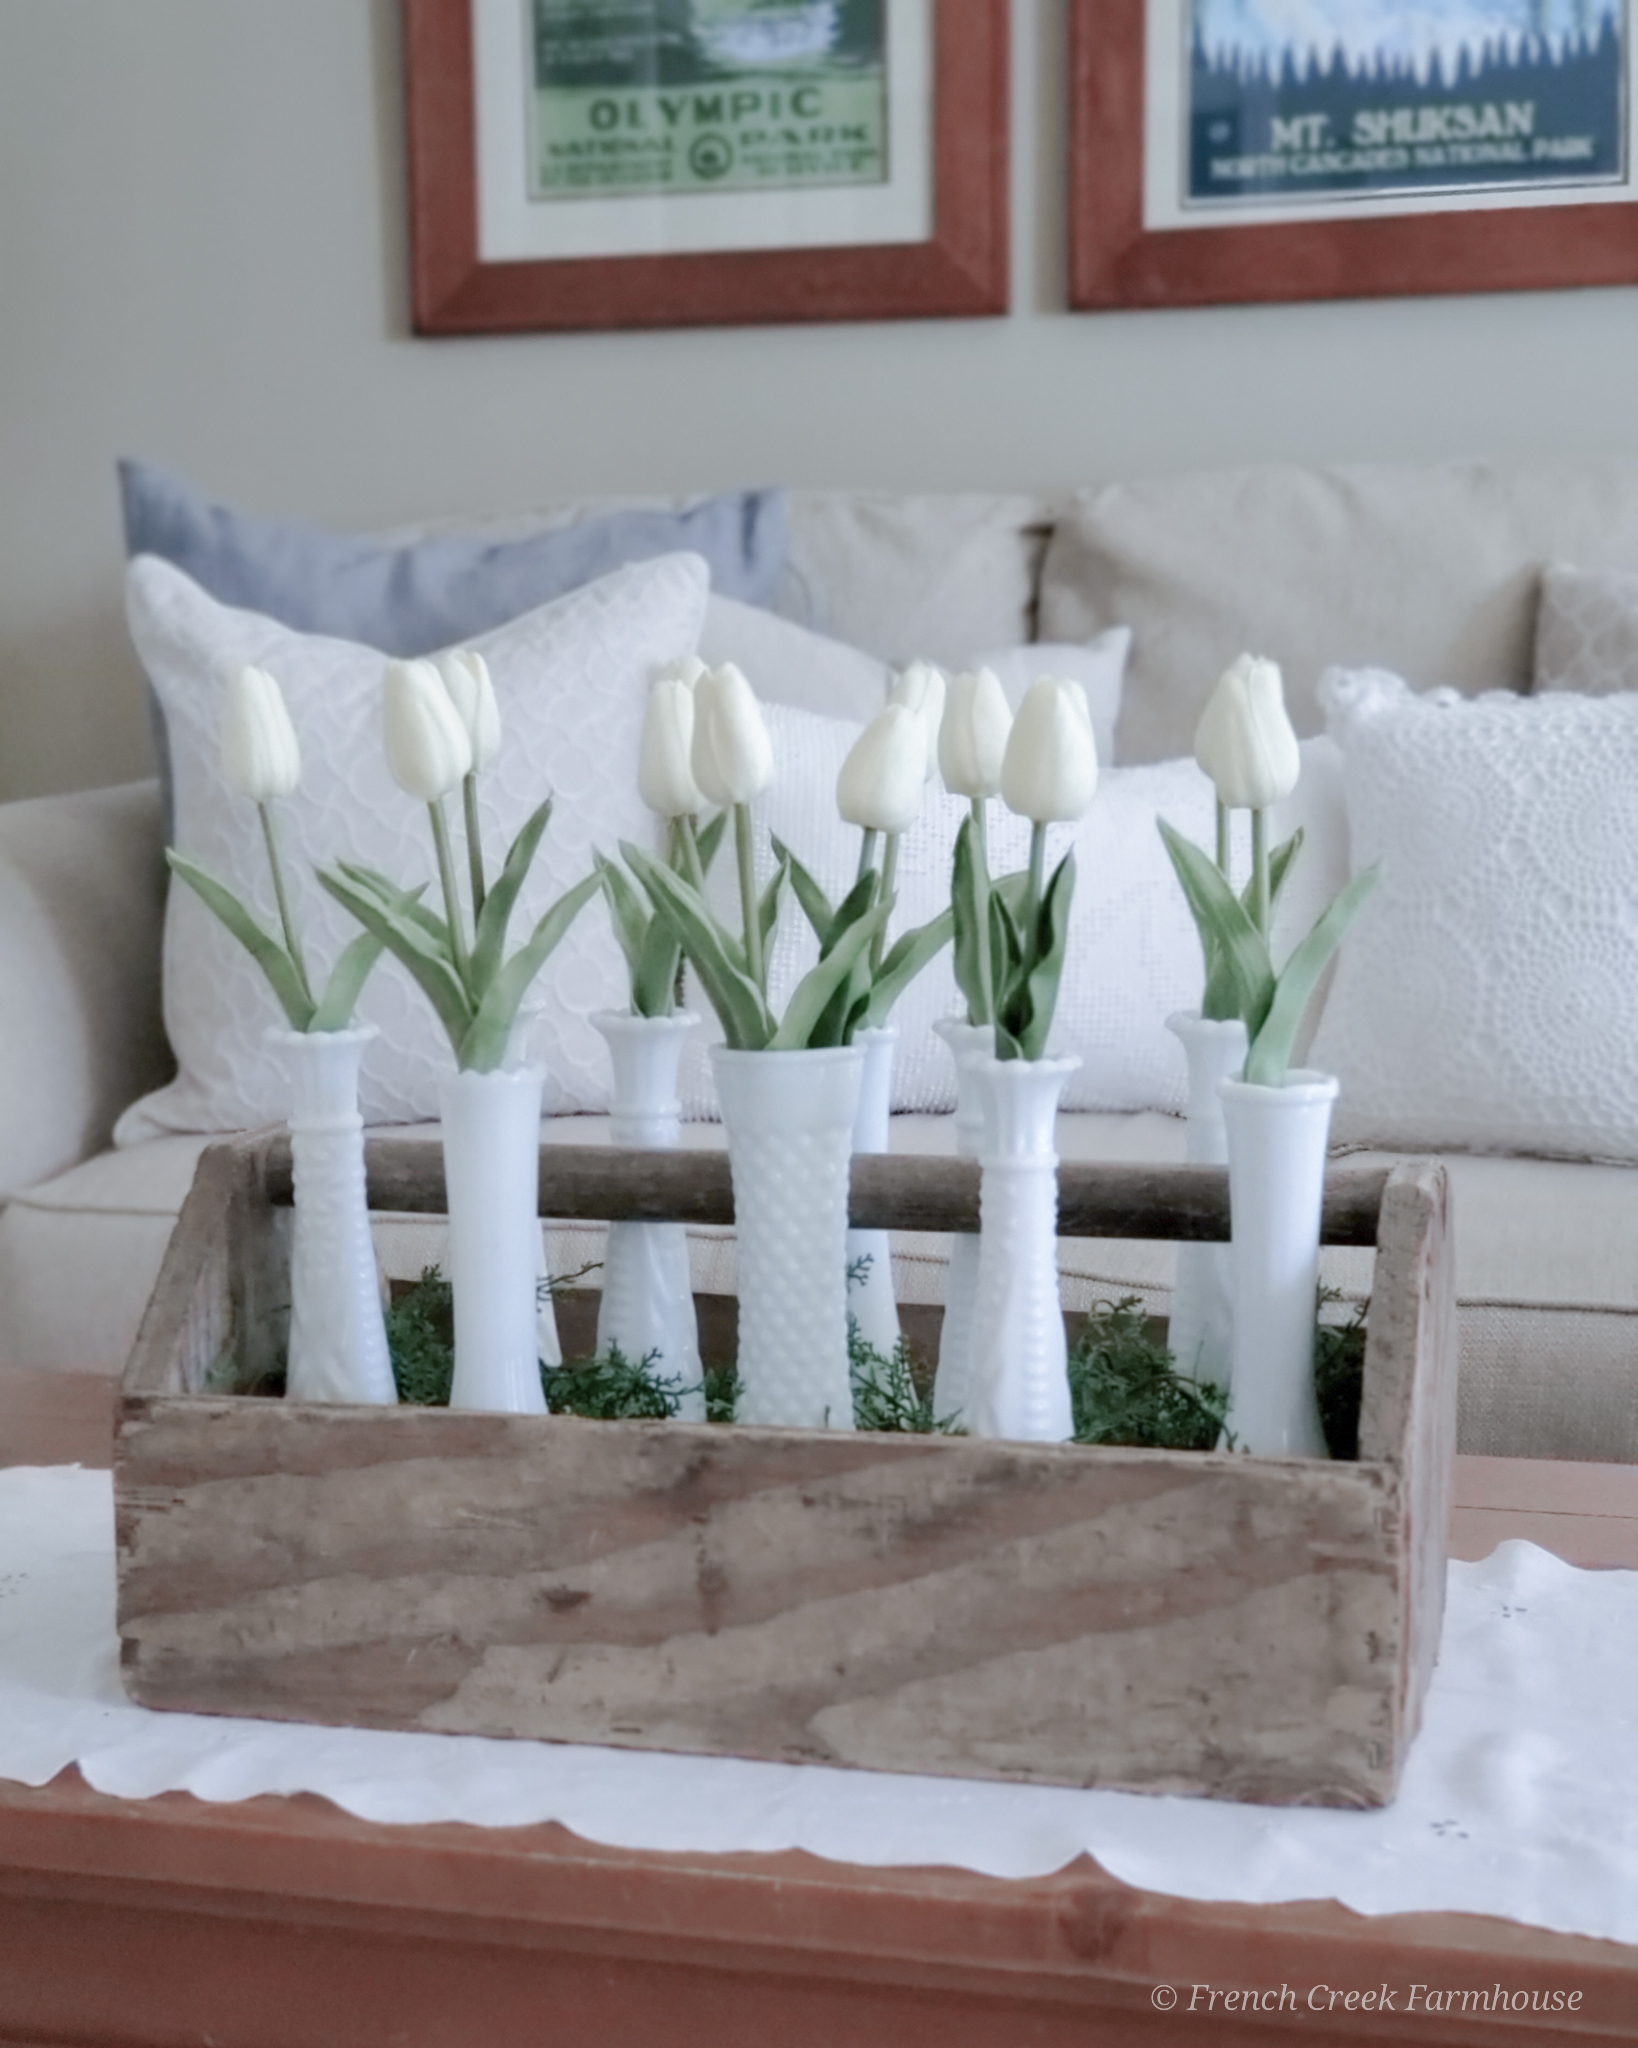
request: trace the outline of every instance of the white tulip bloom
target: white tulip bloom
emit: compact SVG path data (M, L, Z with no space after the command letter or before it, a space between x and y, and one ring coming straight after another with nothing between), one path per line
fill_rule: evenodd
M938 742L946 699L946 683L943 673L931 663L917 660L898 676L889 692L888 702L903 705L922 715L926 737L925 779L931 779L938 767Z
M926 739L923 716L903 704L890 702L866 727L844 761L837 781L837 805L843 820L871 831L893 834L904 832L920 814L925 784Z
M1098 783L1098 764L1089 709L1083 688L1076 682L1042 676L1026 692L1006 745L1001 772L1001 795L1009 808L1037 824L1078 820L1091 805Z
M245 665L226 682L220 734L220 766L223 779L237 792L258 802L292 795L299 783L301 768L299 745L279 685L270 672Z
M457 789L472 766L472 749L465 726L436 667L426 660L388 662L384 676L383 731L389 768L397 784L413 797L430 803Z
M695 718L691 754L692 777L708 803L724 807L749 803L767 787L773 776L772 746L755 696L743 673L731 662L701 675L694 687Z
M641 741L638 777L639 791L645 805L661 817L694 816L706 808L706 801L693 777L691 759L696 713L694 692L688 680L670 670L678 664L663 670L650 688Z
M971 799L984 799L999 793L1003 760L1013 721L1002 686L992 671L985 669L957 675L950 683L938 735L937 760L943 780L950 793Z
M1215 785L1220 803L1231 809L1265 810L1293 792L1301 771L1298 740L1285 711L1281 673L1276 663L1248 655L1242 655L1222 676L1207 703L1195 732L1195 759Z
M472 771L482 771L497 757L500 748L501 728L498 707L486 662L480 654L466 650L455 650L437 658L438 673L468 735Z

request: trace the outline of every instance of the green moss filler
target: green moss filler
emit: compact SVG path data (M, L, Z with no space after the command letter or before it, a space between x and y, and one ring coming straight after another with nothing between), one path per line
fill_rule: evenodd
M1139 1296L1095 1304L1067 1359L1077 1443L1209 1451L1220 1441L1228 1400L1226 1390L1181 1376L1170 1351L1152 1333ZM400 1402L410 1405L447 1406L453 1367L453 1307L451 1286L433 1266L387 1311L387 1335ZM676 1415L684 1388L680 1380L656 1375L651 1360L629 1361L616 1350L604 1357L541 1368L549 1412L598 1419L668 1419ZM902 1338L890 1358L867 1345L850 1318L848 1347L857 1428L888 1433L960 1434L955 1418L935 1413L931 1377ZM1326 1321L1324 1312L1338 1297L1322 1293L1316 1339L1316 1388L1328 1447L1334 1460L1356 1460L1367 1305L1361 1305L1346 1322ZM726 1425L735 1419L740 1384L733 1364L704 1367L707 1422Z

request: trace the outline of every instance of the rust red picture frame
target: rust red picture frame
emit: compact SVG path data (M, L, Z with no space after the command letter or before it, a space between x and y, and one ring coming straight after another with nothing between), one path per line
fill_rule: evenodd
M1070 0L1070 304L1080 310L1479 292L1620 284L1638 281L1638 203L1577 204L1440 211L1351 220L1326 219L1283 224L1221 223L1189 229L1145 230L1143 202L1146 7L1162 0Z
M408 109L412 298L415 330L428 335L561 329L595 329L988 315L1006 312L1009 298L1009 0L934 0L934 224L927 241L845 247L487 262L479 254L472 0L403 0Z

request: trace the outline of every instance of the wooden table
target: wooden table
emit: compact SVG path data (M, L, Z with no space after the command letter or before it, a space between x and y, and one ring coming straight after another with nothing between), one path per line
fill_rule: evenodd
M310 1796L211 1807L179 1793L133 1803L94 1794L71 1769L41 1791L0 1783L0 2048L199 2048L747 2048L1079 2048L1134 2040L1160 2048L1222 2031L1238 2045L1308 2038L1470 2044L1638 2040L1638 1950L1459 1914L1363 1919L1332 1903L1263 1907L1190 1903L1125 1887L1085 1858L1052 1878L1010 1883L945 1869L871 1871L805 1856L674 1856L598 1848L559 1828L375 1827ZM1638 1468L1458 1459L1454 1554L1479 1557L1504 1535L1524 1535L1579 1563L1638 1565ZM0 1388L0 1463L108 1460L108 1382L8 1374ZM1477 2009L1498 1984L1507 1995L1581 1992L1578 2010L1547 2015ZM1291 2002L1265 2011L1228 2011L1223 1992L1283 1995ZM1405 2010L1415 1984L1457 1995L1451 2011ZM1395 2000L1387 2013L1362 2006L1384 1984Z

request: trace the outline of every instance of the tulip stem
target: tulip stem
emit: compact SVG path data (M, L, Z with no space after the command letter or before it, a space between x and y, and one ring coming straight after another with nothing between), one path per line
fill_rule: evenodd
M1032 960L1034 939L1042 896L1047 828L1045 823L1032 823L1027 885L1021 934L1027 960Z
M477 772L471 771L463 779L462 788L465 829L474 921L474 928L483 911L486 892L481 837L477 805Z
M875 829L863 827L856 882L863 879L874 867L877 843L879 835Z
M699 848L694 817L682 813L673 820L677 843L686 877L703 899L706 893L706 878Z
M901 834L889 831L885 836L880 888L877 899L880 904L890 903L895 891L896 870ZM873 975L879 968L884 954L886 933L885 925L877 931L870 948L870 964Z
M734 817L747 971L759 990L766 995L766 984L755 873L754 844L751 811L748 803L734 804Z
M1251 812L1252 857L1252 892L1251 915L1257 931L1267 940L1270 920L1270 872L1267 843L1266 810L1254 808Z
M452 848L441 799L434 799L428 806L436 850L450 936L452 957L457 977L470 996L474 994L470 984L470 962L464 930Z
M1229 878L1231 861L1230 828L1230 814L1228 806L1219 798L1216 804L1216 864L1225 878Z
M313 1001L312 990L288 898L271 807L267 800L259 800L258 805L271 871L277 905L287 949L301 987L309 1002Z
M987 847L987 804L983 797L973 797L971 801L972 836L977 867L982 875L982 885L975 900L978 1002L969 1004L969 1022L977 1027L992 1024L994 1015L993 963L990 926L990 886Z

